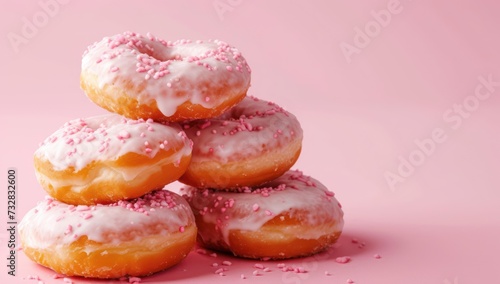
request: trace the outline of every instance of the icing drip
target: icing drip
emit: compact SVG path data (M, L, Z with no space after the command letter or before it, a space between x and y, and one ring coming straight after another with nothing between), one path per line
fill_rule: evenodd
M216 229L221 231L227 244L229 233L232 229L254 231L258 230L267 222L280 214L287 213L291 218L300 216L294 214L300 214L301 224L317 227L328 223L335 222L334 231L341 232L343 225L343 213L340 206L333 193L318 181L308 176L303 175L301 171L289 171L282 176L257 188L242 187L231 192L215 191L208 189L202 190L192 187L183 188L182 190L196 214L200 215L204 223L216 224ZM303 231L298 233L297 237L307 239L318 238L318 232L311 232ZM304 215L304 211L310 212Z

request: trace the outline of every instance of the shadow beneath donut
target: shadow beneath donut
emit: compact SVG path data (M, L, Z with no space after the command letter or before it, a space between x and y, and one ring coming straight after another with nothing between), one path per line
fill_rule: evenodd
M345 231L340 237L337 242L328 249L320 253L307 257L287 259L285 260L260 260L239 258L227 253L214 252L207 250L207 254L200 254L195 251L191 252L183 262L165 271L157 273L148 277L144 278L142 282L158 283L172 281L190 280L201 283L209 281L235 281L240 280L242 275L248 278L254 277L253 273L258 270L261 275L267 275L260 267L264 267L269 268L271 274L282 273L280 266L292 267L290 268L300 267L313 273L317 273L318 267L329 265L336 262L336 257L366 255L372 257L379 249L384 241L380 236L378 237L369 232L353 232ZM224 278L219 278L217 271L222 271ZM224 261L230 262L230 265L222 265Z
M380 240L371 235L355 232L344 232L340 237L336 243L332 245L332 247L323 253L329 254L334 260L336 257L347 256L354 256L373 252L380 244Z

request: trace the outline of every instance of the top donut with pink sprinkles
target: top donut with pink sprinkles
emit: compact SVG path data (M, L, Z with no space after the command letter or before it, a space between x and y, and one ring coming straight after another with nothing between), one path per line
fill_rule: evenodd
M89 46L83 55L82 64L82 70L95 76L99 86L112 85L129 90L128 95L140 103L149 104L155 102L159 110L166 116L172 116L180 105L186 102L201 105L208 109L213 108L225 100L221 94L210 93L210 89L219 89L226 86L237 92L246 92L249 86L251 70L240 51L226 43L218 40L196 41L186 40L168 41L160 39L148 33L145 36L134 32L124 32L104 39Z

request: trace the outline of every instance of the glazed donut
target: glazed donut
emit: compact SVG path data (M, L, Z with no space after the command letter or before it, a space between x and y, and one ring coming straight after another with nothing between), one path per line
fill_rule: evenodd
M198 243L208 248L232 253L236 256L248 258L259 258L282 259L310 255L324 250L337 240L341 233L343 226L343 212L333 193L318 181L297 171L288 171L284 175L257 188L241 187L238 192L216 191L209 189L202 190L194 187L183 188L182 192L193 210L198 228Z
M214 117L219 115L243 99L250 85L250 68L238 50L224 42L216 40L200 41L193 42L188 40L165 41L149 34L145 36L131 32L124 33L108 37L88 47L83 56L81 75L81 87L93 102L106 109L133 119L150 118L156 121L176 121Z
M273 103L261 100L254 97L246 97L243 101L221 116L214 119L187 122L183 125L187 136L193 140L193 150L191 162L185 174L180 178L181 182L196 187L208 187L218 189L227 189L243 186L254 186L278 177L291 168L300 155L303 133L299 123L295 116Z
M128 199L138 197L178 179L185 172L190 160L192 143L179 126L168 126L148 120L130 120L115 114L109 114L82 119L77 119L69 122L46 139L34 154L34 162L36 175L39 182L49 195L61 201L71 204L85 204L110 203L123 199Z
M197 231L192 212L185 200L177 194L164 190L158 190L137 199L105 205L69 205L48 197L25 215L19 226L20 238L24 253L32 260L59 273L69 276L79 276L95 278L117 278L125 276L144 276L163 270L176 264L186 257L195 245Z

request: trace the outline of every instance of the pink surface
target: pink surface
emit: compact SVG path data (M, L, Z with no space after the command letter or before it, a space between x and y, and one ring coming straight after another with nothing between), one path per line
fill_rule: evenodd
M142 282L219 283L347 283L348 278L357 283L434 283L438 284L499 283L500 193L500 135L498 130L500 99L500 41L498 37L498 13L500 6L496 1L451 1L411 0L341 1L256 1L234 0L180 1L70 1L66 0L4 1L1 9L2 101L0 108L2 135L1 170L14 166L18 171L17 221L46 194L35 180L31 158L39 143L69 119L106 113L87 99L79 87L80 59L87 45L105 36L129 30L145 33L149 31L165 39L221 39L239 48L252 68L252 86L248 94L277 102L298 117L304 130L304 150L295 167L316 178L335 192L345 211L345 231L336 247L318 256L285 261L286 265L304 267L308 273L279 272L276 262L262 263L273 270L253 277L255 262L221 255L215 258L193 252L179 266L147 278ZM34 264L19 251L15 278L6 274L8 232L4 229L0 233L1 283L38 283L28 275L37 275L46 283L63 283L62 279L52 280L53 272ZM225 276L217 276L212 262L232 261ZM6 224L6 184L4 180L0 219ZM339 265L334 258L350 255L351 262ZM367 245L361 249L350 241L354 237ZM74 283L96 282L75 278Z

